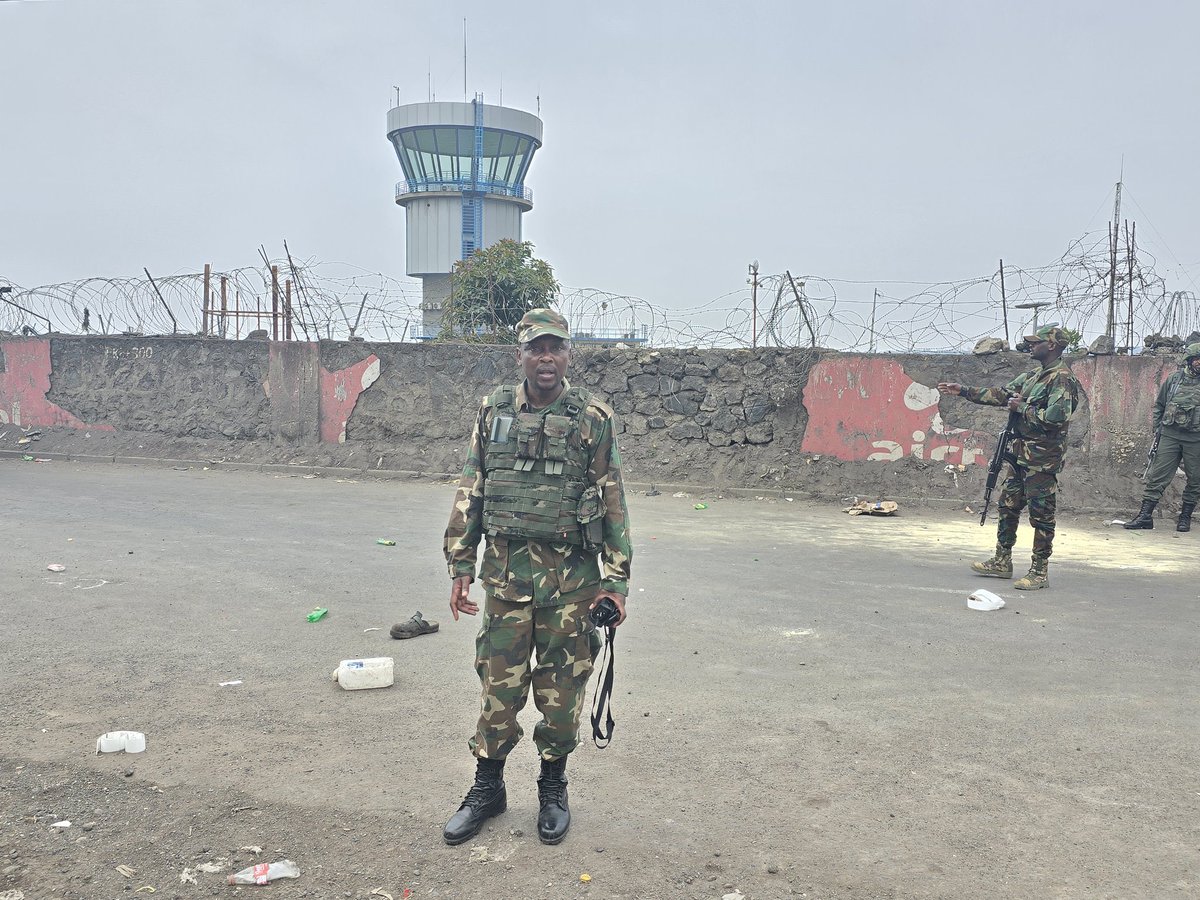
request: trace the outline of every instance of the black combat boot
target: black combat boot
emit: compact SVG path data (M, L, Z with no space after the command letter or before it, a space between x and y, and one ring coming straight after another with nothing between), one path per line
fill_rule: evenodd
M475 781L459 809L451 818L445 827L443 835L446 844L455 845L468 841L477 834L488 819L506 810L507 804L506 788L503 779L504 759L495 760L478 758Z
M567 780L565 776L566 756L552 761L541 759L541 772L538 779L538 790L540 807L537 823L539 839L546 844L558 844L563 840L569 828L571 818L568 803Z
M1153 520L1153 513L1158 501L1151 501L1143 500L1140 510L1136 518L1124 524L1124 529L1153 529L1154 525Z
M1191 525L1191 520L1196 504L1194 502L1182 504L1179 518L1177 522L1176 530L1179 532L1186 532L1190 531Z

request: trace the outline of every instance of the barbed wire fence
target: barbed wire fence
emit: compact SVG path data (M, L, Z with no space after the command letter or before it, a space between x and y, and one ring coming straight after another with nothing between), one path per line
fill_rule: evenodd
M986 276L931 283L844 280L788 271L755 277L757 281L687 309L667 309L642 298L587 288L563 288L559 304L578 337L659 347L814 347L863 352L956 352L969 349L982 337L1006 337L1014 345L1032 324L1055 322L1080 332L1087 341L1112 330L1116 347L1137 349L1148 335L1186 338L1200 329L1200 305L1196 291L1173 289L1156 270L1156 258L1144 248L1135 246L1131 230L1114 242L1110 233L1089 232L1073 242L1056 262L1032 269L1007 264ZM399 342L429 337L422 328L421 283L338 263L270 257L261 250L262 264L230 270L143 277L91 278L27 288L0 277L0 331L31 334L169 335L202 333L234 340L272 327L272 307L290 306L294 339L362 339ZM209 287L207 312L204 303L206 278Z

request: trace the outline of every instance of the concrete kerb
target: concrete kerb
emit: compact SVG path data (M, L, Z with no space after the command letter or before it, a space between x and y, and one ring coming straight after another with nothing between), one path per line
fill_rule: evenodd
M324 477L345 478L368 478L384 480L419 479L452 483L457 481L459 474L423 471L263 463L219 460L198 460L57 453L37 454L37 458L55 461L101 463L162 468L187 467L297 475L317 474ZM822 503L843 503L843 498L814 493L803 489L791 489L774 486L768 489L733 487L720 488L703 484L644 482L626 482L626 489L631 492L645 493L652 489L667 495L678 493L719 498L782 500L789 498ZM961 498L913 497L898 495L885 498L894 501L941 509L959 509L965 504ZM1084 507L1073 511L1080 515L1112 513L1108 507ZM29 454L24 451L0 449L0 458L20 459Z

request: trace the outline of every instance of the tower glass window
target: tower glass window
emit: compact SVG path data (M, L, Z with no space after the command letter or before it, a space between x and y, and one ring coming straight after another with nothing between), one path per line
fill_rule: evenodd
M445 186L460 188L471 185L474 131L471 127L447 126L420 126L397 131L389 135L412 191L427 190ZM537 145L528 136L488 128L482 134L482 150L478 175L482 190L494 193L519 193Z

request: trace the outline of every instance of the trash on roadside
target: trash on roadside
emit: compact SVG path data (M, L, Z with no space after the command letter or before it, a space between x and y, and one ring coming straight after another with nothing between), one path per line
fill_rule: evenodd
M218 687L236 686L244 684L242 680L232 680L218 683Z
M199 864L195 867L195 871L199 873L212 874L216 874L222 871L223 867L221 864L212 862L207 862ZM225 861L222 856L221 863Z
M179 876L179 880L180 884L189 884L196 885L197 883L194 872L190 869L184 869Z
M127 865L119 865L114 868L115 870L126 878L131 878L136 874L137 870Z
M328 614L328 608L318 607L306 615L307 621L311 623L318 622Z
M394 684L394 660L390 657L342 660L332 675L332 679L345 690L357 690L389 687Z
M66 566L62 564L56 563L51 564L47 565L47 570L53 572L62 572L66 570Z
M586 873L582 873L579 878L580 882L587 883L592 880L590 874Z
M62 820L57 822L51 823L50 827L56 829L64 830L71 827L71 822L68 820Z
M254 845L246 845L238 848L238 851L249 852L256 856L262 854L262 847Z
M1000 609L1005 606L1005 602L1002 598L990 591L983 589L978 589L969 596L967 602L967 606L971 609L982 611L992 611Z
M97 739L96 748L97 754L117 752L140 753L146 749L146 739L144 733L133 731L116 731L103 734Z
M264 885L274 880L300 877L300 872L297 866L290 860L285 859L277 862L258 864L228 876L227 880L228 884L235 885L249 884L256 885Z
M133 893L137 894L140 893L149 893L151 894L156 893L156 888L150 885L143 885L135 890Z
M421 612L417 611L409 620L393 625L390 630L391 637L395 639L406 639L426 634L434 633L439 630L439 623L435 621L428 621L424 619Z
M893 516L898 509L898 503L886 500L876 502L860 501L842 510L852 516L862 515L885 516Z
M708 508L708 504L704 503L697 503L692 507L696 510L703 510Z
M363 630L363 633L368 633L376 631L382 630L381 627L370 627Z
M33 456L28 454L24 454L22 457L23 461L34 461L34 457Z
M376 542L378 545L389 546L396 546L396 542L395 540L379 538Z
M1120 519L1114 519L1104 523L1107 525L1118 525L1122 526L1127 524L1126 520Z

